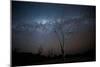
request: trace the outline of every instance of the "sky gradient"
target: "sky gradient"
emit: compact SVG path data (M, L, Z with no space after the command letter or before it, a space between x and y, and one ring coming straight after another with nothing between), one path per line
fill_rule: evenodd
M70 5L60 4L41 3L33 2L24 2L12 1L12 46L13 50L17 48L19 52L28 52L37 53L40 48L42 48L43 51L42 52L43 55L48 55L48 53L52 50L53 53L57 55L61 54L60 46L59 43L59 39L62 40L62 35L63 32L64 36L64 50L66 54L70 54L81 53L90 50L95 49L95 6ZM57 30L59 37L60 38L58 38L56 33L53 31ZM62 31L62 32L61 34L61 29Z

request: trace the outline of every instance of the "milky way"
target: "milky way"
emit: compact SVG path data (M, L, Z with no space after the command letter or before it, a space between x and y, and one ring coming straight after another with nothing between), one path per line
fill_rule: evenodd
M64 50L66 54L70 54L79 53L89 50L95 47L95 8L94 6L90 6L72 5L66 5L60 4L62 5L54 4L45 3L27 2L12 2L12 44L13 50L17 48L18 50L19 51L24 52L28 52L37 53L38 49L39 51L40 46L43 50L42 54L44 55L48 55L48 52L51 50L53 50L53 53L57 55L61 54L60 46L59 43L59 39L62 40L62 35L60 34L62 30L62 32L64 35ZM58 38L56 33L55 32L56 30L60 38Z

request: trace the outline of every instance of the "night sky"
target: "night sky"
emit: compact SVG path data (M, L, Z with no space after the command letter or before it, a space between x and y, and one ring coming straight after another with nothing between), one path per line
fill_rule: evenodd
M42 54L44 55L48 55L48 52L52 50L54 54L58 55L61 54L60 46L59 45L59 41L57 37L57 36L54 31L57 30L59 37L60 40L62 40L62 35L60 34L60 30L62 30L62 32L64 35L64 50L66 54L72 54L81 53L86 51L91 50L95 48L95 6L70 5L60 4L41 3L33 2L26 2L16 1L12 1L12 37L12 48L13 50L17 49L17 51L22 52L28 52L37 53L40 48L42 49Z

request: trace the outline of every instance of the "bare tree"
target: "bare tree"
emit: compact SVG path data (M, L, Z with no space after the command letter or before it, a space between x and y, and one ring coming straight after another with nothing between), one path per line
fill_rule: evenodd
M63 58L65 54L64 51L64 46L65 42L64 44L65 39L65 35L63 30L64 22L65 21L61 20L60 23L55 20L56 22L54 26L54 33L55 33L57 38L59 42L60 47Z

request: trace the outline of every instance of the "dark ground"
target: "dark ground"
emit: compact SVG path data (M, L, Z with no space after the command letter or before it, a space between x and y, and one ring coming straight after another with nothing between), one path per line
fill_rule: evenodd
M69 55L65 55L65 57L64 59L62 55L50 57L51 56L44 56L39 54L25 53L13 51L12 54L12 59L11 63L12 61L12 66L20 66L33 65L49 64L63 63L67 63L78 62L83 62L92 61L96 61L95 52L95 50L92 50L88 51L82 54Z

